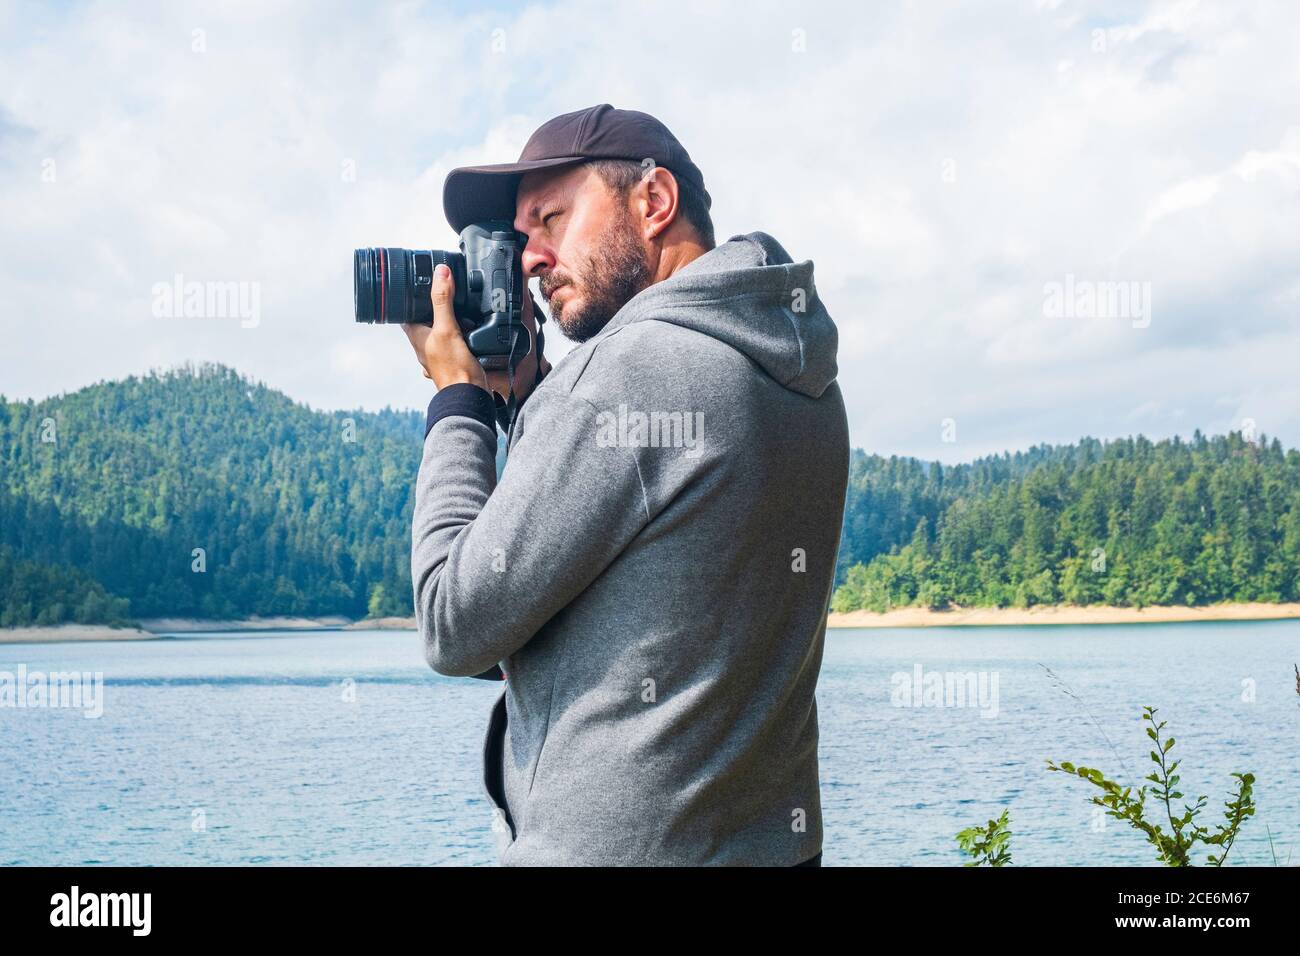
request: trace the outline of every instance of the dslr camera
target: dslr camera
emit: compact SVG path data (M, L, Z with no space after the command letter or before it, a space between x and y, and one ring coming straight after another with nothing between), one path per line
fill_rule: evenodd
M357 323L409 323L431 325L433 320L430 290L435 266L446 263L454 280L453 312L470 349L486 371L512 369L531 349L530 335L521 318L526 285L520 258L527 239L508 222L492 220L468 225L460 234L459 252L381 247L354 250L354 308Z

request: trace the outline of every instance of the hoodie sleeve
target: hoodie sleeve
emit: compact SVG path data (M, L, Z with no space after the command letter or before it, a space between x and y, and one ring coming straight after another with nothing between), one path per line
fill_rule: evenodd
M412 532L412 574L417 625L424 640L426 658L434 671L451 676L477 676L512 654L607 568L648 521L648 507L634 448L601 445L597 440L598 409L572 394L533 395L499 483L495 480L495 428L470 410L431 417L416 485Z

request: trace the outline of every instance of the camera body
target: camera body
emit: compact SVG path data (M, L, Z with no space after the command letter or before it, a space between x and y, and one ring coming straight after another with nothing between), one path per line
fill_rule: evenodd
M523 300L526 293L521 257L526 240L509 222L494 220L467 225L460 235L459 253L436 250L413 250L391 247L362 248L354 251L354 310L357 323L397 323L432 324L431 284L435 266L446 263L454 280L453 311L469 348L486 370L504 370L530 351L530 337L522 321Z

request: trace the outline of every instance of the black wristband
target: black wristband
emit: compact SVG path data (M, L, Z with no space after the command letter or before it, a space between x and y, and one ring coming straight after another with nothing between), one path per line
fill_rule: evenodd
M505 401L497 394L493 393L495 419L503 432L508 433L511 424L509 418L508 407Z
M436 422L451 416L462 416L471 418L482 423L492 430L494 443L496 426L495 405L492 395L489 391L471 383L455 383L439 390L433 397L428 406L425 435L426 439Z

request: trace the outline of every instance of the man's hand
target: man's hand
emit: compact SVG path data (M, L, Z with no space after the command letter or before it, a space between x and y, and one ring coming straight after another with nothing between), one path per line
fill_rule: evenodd
M433 313L433 327L416 324L403 324L404 328L427 378L431 379L439 390L456 382L473 384L507 398L510 387L508 371L497 371L487 374L467 346L455 317L453 308L454 280L448 267L441 264L435 268L430 291ZM533 347L516 369L513 384L517 399L522 401L531 390L536 378L538 363L537 349ZM523 304L522 319L534 343L538 337L532 299L529 295ZM541 359L542 368L549 372L550 366L543 355Z
M424 371L425 377L431 379L439 390L456 383L469 383L487 389L488 385L485 372L475 356L471 353L462 335L453 311L454 282L449 268L444 264L439 264L434 271L431 284L433 322L431 327L418 324L402 324Z
M521 317L531 339L530 351L520 362L514 373L514 392L518 401L522 402L531 391L536 381L538 369L537 326L532 295L527 295L523 304ZM506 370L487 372L488 387L492 391L500 395L503 400L508 400L510 388L509 374ZM543 354L540 359L542 370L548 374L551 366Z

